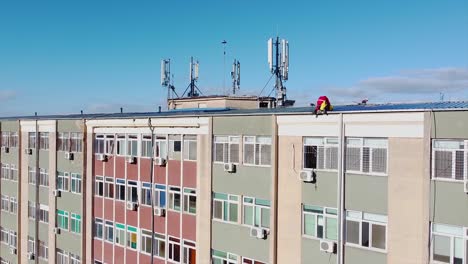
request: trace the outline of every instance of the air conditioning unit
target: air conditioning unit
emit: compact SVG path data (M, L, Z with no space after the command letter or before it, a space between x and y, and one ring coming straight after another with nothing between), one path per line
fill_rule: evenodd
M136 211L137 207L137 203L131 202L127 202L126 204L126 208L127 210Z
M10 254L15 255L17 254L17 249L12 247L10 249Z
M262 228L252 227L250 230L250 236L253 237L260 239L265 239L267 235L267 230Z
M468 194L468 179L465 179L464 182L464 192Z
M53 229L54 234L59 235L61 233L61 229L56 227L56 228Z
M225 163L224 166L224 170L225 172L234 173L236 170L236 165L232 163Z
M127 157L126 160L129 164L136 164L137 158L133 156L129 156L131 157Z
M166 159L160 157L156 157L154 161L155 165L160 166L164 166L166 163Z
M330 253L336 253L336 243L332 241L320 240L320 251L322 251Z
M28 155L32 155L32 151L33 153L32 148L26 148L25 150L25 154Z
M300 172L300 179L305 182L313 182L314 180L314 171L306 170L304 170Z
M105 154L101 154L103 153L97 155L97 160L102 161L107 161L107 155Z
M61 190L53 190L53 193L54 197L61 197Z
M66 152L65 155L65 159L69 160L73 160L74 158L74 154L71 152Z
M1 146L1 151L4 153L9 153L9 147L3 146L2 148Z
M27 259L30 260L34 260L34 253L32 252L28 252L27 255Z
M154 209L154 215L157 216L163 217L165 214L165 210L166 209L157 207L155 208Z

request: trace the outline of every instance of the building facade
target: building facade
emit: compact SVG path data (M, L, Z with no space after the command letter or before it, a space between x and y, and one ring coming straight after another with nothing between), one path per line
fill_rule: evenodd
M1 263L227 263L231 264L294 263L468 263L468 103L447 103L442 104L353 106L337 106L334 112L316 117L309 108L181 110L156 113L38 117L0 120L1 138L1 232L0 251Z

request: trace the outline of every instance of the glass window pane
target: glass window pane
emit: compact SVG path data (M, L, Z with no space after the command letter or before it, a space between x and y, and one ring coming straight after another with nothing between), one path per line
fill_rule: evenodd
M367 222L362 222L361 239L361 245L365 247L369 247L369 223Z
M229 221L233 222L237 222L238 220L238 208L237 204L234 204L232 203L228 206L230 207L229 210Z
M446 263L450 263L450 238L444 236L434 235L433 244L433 259L437 261Z
M214 218L219 219L223 219L223 211L222 207L223 203L222 201L216 201L215 199L214 204Z
M261 211L261 226L269 228L270 224L270 210L266 208L262 208Z
M359 222L348 220L346 222L346 240L348 243L359 244Z
M337 240L337 219L335 218L331 218L327 217L326 220L326 238L332 240Z
M464 242L462 238L454 238L454 264L458 264L458 263L462 264L463 263L464 253L463 249L464 245ZM468 252L467 253L468 255Z
M244 206L244 224L251 225L253 225L253 207L251 206Z
M385 249L386 247L386 228L385 226L373 224L372 227L372 247L381 249Z
M261 227L261 208L259 207L255 207L255 221L254 225L259 227L260 225Z
M315 231L316 225L315 220L315 216L310 214L305 214L304 217L304 234L312 236L315 236Z

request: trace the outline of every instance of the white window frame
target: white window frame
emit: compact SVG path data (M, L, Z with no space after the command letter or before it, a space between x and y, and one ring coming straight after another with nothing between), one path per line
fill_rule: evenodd
M72 233L81 234L82 230L82 220L81 215L75 213L71 213L70 219L69 222L69 228ZM80 232L76 232L76 230L73 230L74 222L78 225L79 231Z
M32 254L36 255L35 240L33 237L29 236L26 238L28 238L27 243L27 253L34 253Z
M0 226L0 243L5 244L3 245L8 245L9 243L9 230Z
M143 206L147 206L151 207L153 198L153 191L151 187L152 186L151 183L143 182L141 183L140 194L140 200L141 200L140 204ZM146 199L148 193L150 194L149 199Z
M104 182L104 198L109 199L114 199L115 197L115 179L112 177L105 177ZM112 195L110 195L110 186L112 186Z
M83 133L79 132L70 132L70 137L69 135L70 141L70 151L73 152L77 153L81 153L83 149Z
M70 133L68 132L59 132L57 136L57 151L64 152L69 152L70 150Z
M139 246L140 246L138 242L139 242L139 228L131 226L127 225L126 234L126 239L127 237L126 244L126 248L130 250L137 251L139 251ZM130 234L136 234L136 247L135 249L130 246L132 245L129 245L129 241L130 243L132 242L128 239L132 239L131 238ZM137 230L135 231L131 231L130 228L134 228Z
M157 158L161 158L168 159L169 154L168 141L168 137L164 136L156 136L155 139L154 147L155 147L154 151L154 156Z
M95 155L104 154L106 153L106 144L105 135L100 134L96 134L94 140L94 148L93 152ZM102 144L102 148L101 150L101 146Z
M252 258L242 257L241 264L246 264L246 261L250 261L250 263L255 264L259 263L260 264L267 264L267 263L253 259Z
M196 135L184 135L183 142L183 160L190 161L196 161L197 159L197 142ZM190 157L190 151L193 146L192 147L190 146L194 144L195 144L195 156L194 160L193 157Z
M115 234L116 234L114 226L114 222L112 221L105 220L104 223L103 236L104 236L103 240L107 242L113 244L115 240ZM110 233L109 230L112 230L112 238L110 237L109 236Z
M165 259L166 253L166 237L164 234L156 233L155 231L154 235L153 246L153 256L160 259ZM160 243L164 243L164 251L159 251L160 245ZM162 257L161 255L162 253Z
M49 187L49 177L47 169L44 168L40 168L39 179L39 186L45 187Z
M49 133L47 132L39 132L39 149L44 150L49 150Z
M93 225L93 239L102 240L104 240L104 235L105 237L104 230L104 220L100 218L94 218ZM100 226L101 232L101 237L97 236L97 226Z
M56 260L57 264L69 264L69 256L68 252L65 251L58 248L56 250Z
M337 240L337 239L333 239L327 238L327 218L334 219L337 221L337 233L336 235L338 239L338 230L339 225L337 215L338 211L337 208L327 207L318 206L312 205L308 205L302 204L302 227L301 231L303 237L318 240L338 241ZM315 217L315 225L314 235L309 235L305 233L305 217L306 215L310 215L314 217ZM318 221L319 216L323 216L323 238L319 238L317 235ZM322 209L322 213L314 212L309 212L305 211L305 206L309 206L321 208ZM327 210L335 210L337 214L328 213Z
M17 233L16 231L12 230L10 230L9 233L9 241L8 243L11 248L13 248L17 249L18 240Z
M28 183L34 185L36 184L36 174L35 167L28 167Z
M185 264L193 264L191 263L190 263L188 258L190 250L191 249L196 251L196 242L194 241L184 239L183 241L183 245L182 250L183 251L182 258L182 263Z
M261 225L262 221L262 216L261 211L265 209L265 210L269 210L270 215L271 214L271 202L270 200L260 199L253 197L246 196L242 196L242 224L243 226L264 228L262 229L270 230L270 227L263 226ZM245 213L245 206L249 206L253 207L253 215L252 219L253 221L253 225L251 225L247 223L245 223L245 217L244 219ZM257 207L261 208L260 209L260 226L255 226L255 222L257 210ZM266 206L258 204L256 203L257 199L260 200L264 200L269 202L270 206ZM245 199L253 199L253 203L246 202ZM271 225L271 216L270 219L269 225Z
M106 134L104 137L104 153L102 154L110 155L114 155L115 152L116 154L116 136L113 134Z
M152 243L154 243L153 237L153 233L150 231L144 229L140 229L140 250L142 254L147 255L151 255L152 245ZM145 249L148 250L148 246L146 243L146 239L147 239L149 238L151 244L149 246L149 252L146 252Z
M364 215L368 213L358 211L346 210L345 221L345 227L348 220L360 223L359 224L359 244L350 243L346 237L346 232L345 235L345 244L348 246L374 251L385 253L387 253L388 247L388 217L384 215L374 214L368 214L370 215L377 216L385 220L381 222L367 219L366 220ZM376 248L372 246L372 226L374 225L385 226L385 249ZM362 223L366 221L369 225L369 246L367 247L362 246Z
M139 181L127 180L127 184L126 193L127 202L130 202L139 203ZM135 192L136 194L136 200L131 200L133 199L133 195L131 195Z
M114 245L122 247L126 247L126 226L123 224L115 222L114 227L115 225L114 232ZM116 240L120 239L120 242Z
M127 155L125 156L137 157L140 155L140 151L139 142L140 142L139 135L137 134L127 134L126 136L126 140L127 148L126 146Z
M57 183L60 177L62 184L56 184L56 188L59 190L64 191L69 191L70 180L70 176L68 172L57 172Z
M239 260L239 256L236 254L231 253L218 250L212 250L211 258L214 259L221 261L221 263L232 264L237 264ZM226 254L226 257L222 257L215 255L215 251L225 254Z
M302 170L308 170L327 171L336 172L339 165L339 142L337 137L303 137L302 160ZM305 147L317 146L316 163L316 168L305 168L306 163L305 156ZM330 163L328 152L333 148L337 148L338 150L336 158L336 164L337 168L334 169L327 165ZM320 158L318 149L323 149L323 163L321 168L319 162Z
M34 202L28 201L28 218L32 220L36 219L36 206Z
M124 179L116 178L115 180L114 199L117 202L126 202L127 193L126 182ZM120 190L122 186L123 188L123 198L120 191Z
M18 211L18 205L17 198L12 196L10 198L10 206L9 204L10 208L9 208L10 213L16 215Z
M1 166L1 176L2 180L10 180L10 165L8 164L2 163Z
M38 217L39 222L43 223L48 224L50 220L49 217L49 205L39 204L39 208Z
M48 260L48 246L43 241L39 240L39 247L38 258L44 260Z
M183 188L183 203L182 201L183 207L183 213L192 215L196 215L197 207L195 202L195 212L190 212L190 208L192 208L190 205L190 198L191 198L195 197L195 201L197 200L197 194L196 189L192 188L185 188L187 187Z
M166 249L168 253L167 255L167 259L172 262L179 263L183 258L183 254L181 242L181 238L177 238L172 236L168 236L168 245L167 249ZM173 259L175 250L174 249L177 244L179 247L179 261ZM170 248L172 248L173 256L170 255ZM178 239L178 243L177 241Z
M94 196L97 197L104 197L104 177L102 176L97 176L96 174L95 178L94 187ZM102 185L102 194L99 194L100 185Z
M56 215L57 219L56 223L57 227L58 228L62 230L69 231L70 229L70 212L63 210L61 210L57 209ZM59 220L59 216L65 220L66 218L67 222L67 226L66 228L61 226L61 224ZM59 214L59 211L62 211L63 213L63 215Z
M10 180L16 182L18 181L18 169L15 164L10 164Z
M4 131L2 131L1 134L1 146L4 147L10 147L10 132Z
M168 191L168 201L166 201L168 204L168 209L172 211L179 212L181 212L183 209L183 204L181 191L181 187L177 186L169 186ZM178 195L179 195L179 209L176 209L175 204L175 196Z
M38 144L37 140L36 139L36 132L29 132L28 135L28 148L34 149L38 146L35 145Z
M2 194L1 197L1 211L9 213L10 211L10 201L9 196L5 195Z
M74 254L70 252L69 255L70 260L69 264L81 264L80 256L76 254Z
M435 235L440 236L446 237L446 238L450 239L450 264L453 264L453 261L455 249L455 239L461 239L464 243L463 247L464 255L463 254L464 259L464 263L468 263L468 254L467 250L468 244L468 227L463 228L463 227L456 226L443 224L439 224L431 222L430 245L430 257L431 263L446 263L444 262L440 262L433 259L434 253L434 243L433 243ZM435 231L436 227L440 225L441 229L445 229L445 231Z
M468 180L468 140L446 139L433 139L431 147L431 176L432 180L444 181L451 182L458 182ZM436 165L435 152L440 151L451 152L452 155L451 178L438 177L434 174L436 174ZM464 153L463 161L464 159L463 179L456 179L456 152L461 151ZM460 147L461 146L464 148L458 147L460 148L448 147L442 148L437 146L439 142L450 142L454 145L457 141Z
M70 192L72 193L81 194L82 192L82 175L78 173L71 173L70 180ZM73 183L75 180L75 190L73 190Z
M141 150L140 154L141 158L147 158L147 159L151 158L151 155L153 155L152 145L153 145L151 140L152 138L152 136L147 134L145 134L141 136Z
M240 200L240 196L236 195L220 193L214 193L213 191L213 205L212 203L213 209L213 214L212 218L213 220L223 222L223 223L236 224L240 223L242 220L241 221L242 216L239 212L239 210L241 206ZM222 205L222 214L223 219L216 218L215 215L215 202L220 202ZM230 221L230 210L229 210L231 205L237 205L237 221ZM215 198L216 194L225 195L227 196L227 199L217 198ZM227 216L224 215L226 205L227 207L228 205ZM225 217L228 220L224 220Z
M256 135L258 136L243 136L243 165L248 166L269 167L270 167L273 162L271 156L273 149L272 147L273 145L271 136L260 136ZM270 164L262 164L262 150L261 152L262 146L270 146ZM246 162L246 145L254 145L253 148L254 153L253 154L254 159L254 163L250 163ZM261 141L262 139L268 141L270 142L268 143L262 143ZM248 139L252 139L252 142L247 142ZM257 156L258 154L258 164L256 164ZM257 144L258 146L259 151L257 154Z
M241 160L241 148L240 150L241 144L241 137L232 135L227 136L219 135L215 135L213 141L213 163L218 164L223 164L228 163L239 164ZM223 147L223 160L221 161L216 161L217 144L221 144ZM238 145L238 153L237 162L234 162L231 157L231 151L232 145Z
M167 189L166 185L160 184L154 184L154 188L153 191L154 191L153 195L152 199L153 197L154 206L157 207L162 208L166 208L167 206L167 199L166 195L167 193ZM164 205L162 205L161 201L161 197L164 197ZM157 196L157 200L156 202L156 198Z
M116 135L115 148L115 155L120 157L124 157L127 156L127 139L125 134L118 134Z
M346 142L345 155L347 155L347 151L348 147L355 148L360 148L360 170L350 170L347 168L345 168L346 173L357 174L377 176L388 176L389 158L388 145L388 138L373 138L367 137L363 138L350 137L346 138ZM380 172L373 172L373 151L371 151L375 149L386 149L386 168L384 173ZM369 151L369 172L364 172L363 169L364 152L363 149L368 147ZM366 146L366 141L371 141L374 140L381 140L385 142L385 146L379 146L370 144ZM359 144L350 144L348 141L359 142Z

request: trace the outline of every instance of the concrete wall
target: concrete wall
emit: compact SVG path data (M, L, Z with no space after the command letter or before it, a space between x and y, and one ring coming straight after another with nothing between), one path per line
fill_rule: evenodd
M441 138L464 139L468 139L468 111L454 111L452 112L448 111L446 112L436 112L432 114L434 115L427 118L434 124L432 125L431 136L433 138Z
M387 260L387 254L374 251L365 249L357 248L349 246L345 246L345 257L344 259L346 264L377 264L396 263L400 263L398 262L391 262ZM414 263L421 263L419 262L411 262Z
M468 195L464 192L462 182L455 182L431 181L431 182L431 194L430 201L431 211L430 220L436 223L468 227Z
M271 123L275 120L270 116L238 116L233 117L213 117L213 135L272 135L273 132Z
M346 176L346 189L345 193L346 209L380 214L387 215L387 207L388 201L387 197L388 189L388 177L382 176L362 175L358 175L347 173ZM389 158L390 161L393 158Z
M324 252L320 251L320 240L316 239L302 238L302 244L301 248L302 250L301 261L295 263L336 263L337 259L337 255L336 254ZM294 263L292 262L285 262L288 263Z

